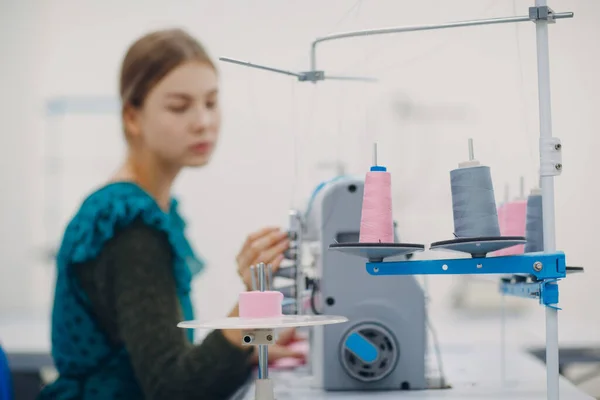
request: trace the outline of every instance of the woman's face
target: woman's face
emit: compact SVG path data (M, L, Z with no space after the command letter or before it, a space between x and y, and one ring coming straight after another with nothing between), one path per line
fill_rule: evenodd
M215 71L209 64L197 62L188 62L173 70L154 86L145 99L143 107L136 112L133 125L134 139L162 161L177 167L200 166L207 164L216 146L221 122L221 115L218 99L218 79Z

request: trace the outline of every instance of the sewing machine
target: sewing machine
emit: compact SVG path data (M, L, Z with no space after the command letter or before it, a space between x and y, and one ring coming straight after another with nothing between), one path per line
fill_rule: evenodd
M293 244L289 257L295 261L294 275L289 273L282 273L289 278L295 277L295 308L292 312L301 314L320 313L347 316L351 322L342 325L314 328L310 333L310 367L317 386L329 391L358 390L423 389L428 387L426 376L427 325L425 297L419 284L413 276L396 277L392 279L378 279L364 273L364 260L341 253L328 251L329 244L358 241L363 195L364 180L350 177L340 177L317 186L304 213L293 211L290 215L290 234ZM309 298L308 303L303 298L307 293ZM396 260L406 260L404 255Z

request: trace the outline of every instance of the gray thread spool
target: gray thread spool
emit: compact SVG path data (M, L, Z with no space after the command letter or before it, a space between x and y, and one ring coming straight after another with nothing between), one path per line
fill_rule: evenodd
M454 233L457 238L500 237L499 223L490 168L486 166L482 166L474 159L472 139L469 139L469 161L461 164L458 169L450 171L454 224Z
M527 241L524 250L525 253L540 252L544 250L543 241L543 218L542 199L542 195L536 191L532 191L527 200L526 221L526 237Z

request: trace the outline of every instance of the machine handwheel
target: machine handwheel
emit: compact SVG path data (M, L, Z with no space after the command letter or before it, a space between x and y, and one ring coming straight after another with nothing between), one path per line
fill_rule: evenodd
M341 353L342 351L341 363L348 374L355 379L364 382L373 382L383 379L391 373L397 365L399 354L399 348L392 333L380 325L372 323L362 323L349 330L342 342Z

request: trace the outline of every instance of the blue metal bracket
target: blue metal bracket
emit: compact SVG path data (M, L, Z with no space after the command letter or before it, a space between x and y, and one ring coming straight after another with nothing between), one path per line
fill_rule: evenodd
M505 295L539 299L540 304L557 309L559 294L557 281L566 276L566 262L564 252L546 253L541 252L518 255L483 258L472 258L383 262L370 262L365 265L369 274L377 276L396 275L454 275L477 274L495 274L517 276L516 282L512 282L510 278L503 278L500 284L500 292ZM526 282L528 277L532 277L535 282Z
M504 295L508 295L527 298L532 298L539 299L540 304L560 310L555 304L558 304L559 300L558 280L551 279L546 281L531 283L522 283L500 282L500 292Z
M421 260L382 262L367 262L366 267L368 273L375 276L396 275L453 275L476 274L495 274L510 275L521 274L533 276L538 280L557 279L566 277L566 264L564 252L543 253L541 252L497 257L449 259L429 260Z

